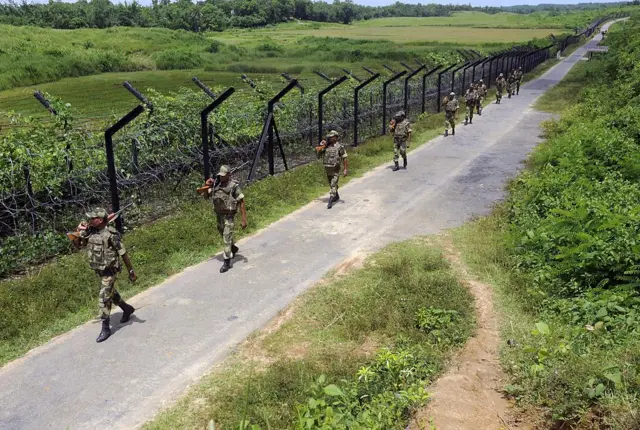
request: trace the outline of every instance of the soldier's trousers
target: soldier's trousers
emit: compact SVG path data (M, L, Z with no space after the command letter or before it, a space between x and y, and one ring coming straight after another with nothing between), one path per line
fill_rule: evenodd
M502 91L503 91L502 89L498 89L496 93L496 100L499 101L501 100L502 96Z
M481 113L480 112L483 106L484 97L479 97L476 102L476 105L477 113Z
M235 214L217 214L217 227L218 231L223 238L224 248L224 259L229 259L233 258L232 248L234 244L233 234L234 230L235 222Z
M474 105L467 105L466 108L465 119L468 120L472 121L474 113Z
M340 171L340 167L335 168L325 167L325 169L329 185L330 185L330 195L333 199L338 193L339 185Z
M453 112L445 112L445 130L449 131L449 128L455 129L455 113Z
M517 82L516 85L516 94L520 94L519 93L521 82Z
M406 159L406 141L400 140L394 140L394 155L393 160L396 164L398 162L400 155L404 159Z
M110 316L111 308L113 304L118 305L120 304L121 298L115 287L116 275L111 272L107 271L99 273L98 274L101 280L101 284L98 301L101 319L108 319Z

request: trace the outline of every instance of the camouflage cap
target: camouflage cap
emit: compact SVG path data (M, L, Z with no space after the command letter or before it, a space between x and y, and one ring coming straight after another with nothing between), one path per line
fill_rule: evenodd
M483 79L481 79L480 78L479 83L483 83Z
M340 137L340 134L335 130L331 130L327 135L326 137L328 138L335 137Z
M406 114L404 110L401 110L397 112L395 116L398 117L406 117Z
M229 174L230 170L231 170L229 166L225 165L222 165L218 173L218 176L225 176Z
M450 95L452 97L454 97L456 95L455 92L451 92Z
M499 77L502 77L503 75L503 73L501 73L500 72Z
M87 218L91 219L95 218L99 218L103 219L107 218L108 214L106 210L103 208L98 207L93 209L86 213Z

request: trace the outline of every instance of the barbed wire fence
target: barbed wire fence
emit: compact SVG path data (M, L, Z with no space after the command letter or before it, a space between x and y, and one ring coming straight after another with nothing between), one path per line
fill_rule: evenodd
M336 129L341 133L343 143L356 146L373 137L387 134L389 120L400 110L405 110L410 120L440 111L442 99L453 91L461 97L470 83L483 79L489 88L498 75L521 66L526 74L559 50L590 35L604 22L613 16L595 21L578 35L572 35L541 48L530 45L516 47L486 56L465 50L464 62L440 66L402 63L402 68L386 66L386 71L374 71L364 67L361 72L347 71L337 79L325 76L329 90L319 102L319 93L303 86L295 79L287 76L286 92L276 99L278 91L244 77L242 94L233 94L234 89L210 88L200 82L202 91L183 89L168 97L148 89L145 95L125 84L138 101L134 109L122 118L111 117L109 130L118 129L112 136L112 155L106 149L104 130L93 123L77 123L64 103L50 96L35 93L53 116L52 122L5 113L7 127L0 132L0 232L2 253L21 252L24 256L10 263L0 263L0 277L18 271L23 267L70 249L63 233L74 228L78 220L89 208L99 205L112 210L127 207L124 228L131 228L171 213L193 198L195 188L222 165L235 167L234 178L244 184L317 160L313 147L328 130ZM202 110L226 94L225 98L205 117Z

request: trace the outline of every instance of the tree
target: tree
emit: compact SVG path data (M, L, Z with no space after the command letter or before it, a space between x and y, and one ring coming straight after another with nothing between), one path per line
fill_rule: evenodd
M229 19L220 8L212 4L207 3L203 6L201 10L202 22L202 30L211 31L222 31L228 27L229 23Z

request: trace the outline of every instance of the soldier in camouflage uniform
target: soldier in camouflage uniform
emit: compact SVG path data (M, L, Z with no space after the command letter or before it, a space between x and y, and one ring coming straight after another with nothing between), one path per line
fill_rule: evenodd
M496 104L500 104L501 102L502 95L506 85L506 81L502 73L500 73L499 76L496 81Z
M465 104L466 108L465 115L465 125L472 124L473 115L477 102L477 93L475 88L473 84L471 84L465 95Z
M508 98L510 99L514 91L515 83L515 77L514 75L515 71L512 71L512 72L508 74L507 81L507 88Z
M110 327L110 315L112 304L119 306L123 312L120 322L125 323L129 320L135 309L123 300L115 287L116 276L121 270L120 256L127 267L130 281L134 282L137 278L126 250L121 241L120 235L116 228L108 222L108 214L103 208L97 208L87 214L88 221L82 221L78 227L78 237L74 241L74 245L87 249L90 266L101 279L101 286L99 294L99 301L100 317L102 321L102 330L95 342L104 342L112 333Z
M477 94L476 104L478 116L482 114L484 98L486 97L487 92L487 88L482 79L480 79L478 83L476 88Z
M523 74L522 67L519 67L514 73L516 89L516 95L519 95L519 92L523 77Z
M399 170L399 156L401 155L403 159L403 167L407 169L407 161L406 148L410 146L411 135L412 131L410 123L404 111L399 111L391 122L390 125L390 131L394 133L394 158L393 156L394 166L393 171Z
M207 184L213 186L208 190L212 198L212 202L217 221L217 229L223 239L224 245L224 250L223 254L224 260L223 266L220 269L220 273L226 273L231 267L231 261L240 249L235 245L233 237L235 224L235 216L239 207L241 211L242 221L241 225L242 229L246 229L247 225L247 217L244 196L240 186L237 182L231 179L230 167L222 165L215 181L208 179Z
M449 126L452 130L452 135L455 135L455 122L458 110L459 110L459 103L456 97L455 92L451 92L449 96L444 99L445 117L445 130L444 137L448 136Z
M318 157L323 159L322 160L330 187L330 196L327 208L331 209L334 203L338 201L340 197L338 193L341 162L342 161L344 168L343 175L347 177L348 171L347 153L345 148L339 141L340 134L337 131L333 130L327 134L326 140L324 140L316 148L316 153Z

